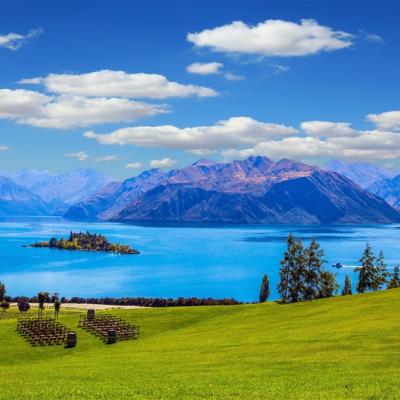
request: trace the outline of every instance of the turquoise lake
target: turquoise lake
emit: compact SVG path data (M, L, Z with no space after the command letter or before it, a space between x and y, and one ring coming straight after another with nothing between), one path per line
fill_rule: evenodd
M40 291L57 292L62 296L101 297L105 296L156 297L212 297L216 298L231 297L243 301L256 301L263 273L269 274L271 285L271 299L277 299L276 288L281 258L285 248L285 240L290 232L307 242L313 237L317 238L325 252L327 261L326 267L337 273L337 280L341 285L347 272L355 283L357 277L352 267L357 265L367 242L371 243L375 252L383 250L389 267L400 263L400 225L336 226L303 225L287 226L283 225L231 226L145 226L105 223L76 223L57 218L2 218L0 222L0 250L1 254L0 281L5 282L9 296L33 295ZM130 245L141 252L139 256L67 251L21 247L36 241L47 240L52 236L66 237L71 230L105 234L111 241ZM330 267L335 262L341 262L345 267L339 270Z

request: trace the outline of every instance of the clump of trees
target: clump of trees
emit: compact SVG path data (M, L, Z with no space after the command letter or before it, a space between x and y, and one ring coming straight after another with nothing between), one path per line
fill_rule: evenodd
M30 245L33 247L45 247L66 250L98 251L111 252L125 254L139 254L139 251L136 250L127 245L123 245L119 243L111 243L105 236L98 234L94 234L81 232L77 233L71 231L68 239L67 240L63 238L59 239L53 237L48 241L40 242Z
M30 309L29 299L24 297L20 298L18 298L14 299L17 301L17 306L19 310L19 312L28 312Z
M357 287L357 293L363 293L367 291L376 291L384 288L387 284L388 279L390 275L387 270L387 267L384 260L384 256L382 251L380 252L378 257L375 257L371 245L367 244L365 249L363 255L360 260L361 266L355 269L355 272L359 272Z
M0 306L3 310L4 313L8 308L9 310L10 305L8 301L4 300L2 300L0 304Z
M313 239L308 247L305 248L301 240L297 240L290 234L287 241L287 249L281 262L280 279L277 289L280 294L282 303L291 303L329 297L333 296L339 287L334 274L322 268L326 262L323 251L317 241Z

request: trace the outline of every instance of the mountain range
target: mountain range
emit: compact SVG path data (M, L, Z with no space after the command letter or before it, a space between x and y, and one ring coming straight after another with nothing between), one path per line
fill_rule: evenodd
M62 215L71 205L84 200L104 186L112 181L110 178L92 169L77 169L61 174L56 174L45 171L28 170L14 171L0 171L0 203L4 209L0 209L0 212L7 212L9 206L6 206L11 199L18 204L18 208L13 211L20 215Z
M337 172L338 173L347 177L364 188L368 188L377 181L393 178L396 174L395 172L369 163L349 163L341 161L335 160L331 160L325 167L325 169Z
M187 167L166 172L156 169L146 171L136 177L120 183L111 183L84 201L72 206L66 213L66 218L77 219L134 222L196 222L219 223L388 223L400 221L400 213L380 198L364 189L345 176L336 172L285 159L275 162L266 157L254 156L244 160L238 160L228 163L218 163L208 160L201 160Z

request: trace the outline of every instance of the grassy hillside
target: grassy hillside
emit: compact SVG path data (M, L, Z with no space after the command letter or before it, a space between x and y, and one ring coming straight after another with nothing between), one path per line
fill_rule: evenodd
M0 320L0 399L63 399L228 399L238 398L257 399L398 399L400 383L400 289L377 293L335 298L300 304L282 306L277 304L114 311L120 316L141 326L142 336L138 341L121 342L110 346L104 345L100 340L77 328L79 344L74 350L57 347L30 348L15 332L16 320ZM59 319L69 327L76 327L79 315L65 312Z

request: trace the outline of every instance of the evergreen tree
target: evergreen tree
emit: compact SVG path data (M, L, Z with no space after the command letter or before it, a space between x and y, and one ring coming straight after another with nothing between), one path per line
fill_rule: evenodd
M320 280L323 264L326 262L324 258L324 253L319 244L315 239L312 239L310 245L305 253L306 260L305 279L304 277L305 285L304 300L311 300L316 298L319 292Z
M344 286L342 293L342 295L352 295L352 291L351 282L350 278L348 274L346 274Z
M375 278L372 284L372 290L376 291L381 289L385 286L387 285L387 281L390 274L388 273L386 264L385 264L383 252L381 250L376 261L376 269Z
M0 301L4 300L6 293L6 289L4 284L0 281Z
M297 302L305 300L305 291L306 293L305 279L307 271L307 262L306 253L301 240L297 240L299 241L295 241L292 249L293 253L293 258L294 264L290 271L289 276L289 281L290 283L289 288L290 302Z
M287 250L285 251L283 259L281 260L280 279L277 289L280 294L282 302L286 303L290 302L290 298L289 289L291 284L290 280L291 276L291 271L294 267L295 261L294 252L295 240L293 235L289 234L287 241Z
M362 293L373 288L376 280L376 269L374 265L375 259L372 249L369 243L368 243L361 259L360 258L361 267L356 268L354 272L359 272L357 287L357 292Z
M339 286L336 281L335 275L329 271L323 270L320 275L319 290L317 297L320 298L325 298L334 296L335 292L338 290Z
M270 290L269 279L267 275L265 274L262 280L261 287L260 286L259 302L261 303L266 302L270 294Z
M398 266L397 265L394 269L393 273L391 276L391 278L388 284L388 289L391 289L400 287L400 267Z

